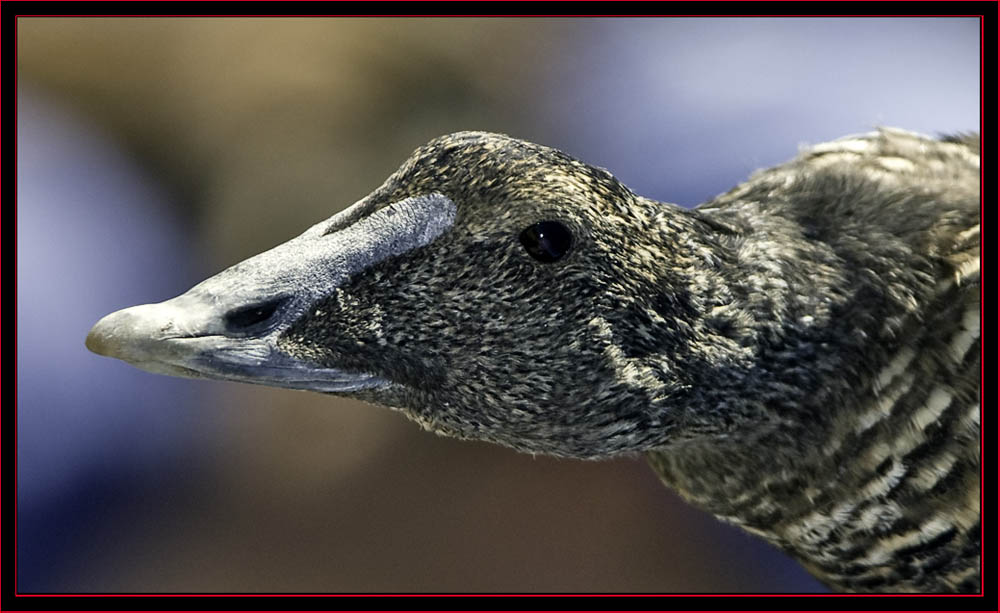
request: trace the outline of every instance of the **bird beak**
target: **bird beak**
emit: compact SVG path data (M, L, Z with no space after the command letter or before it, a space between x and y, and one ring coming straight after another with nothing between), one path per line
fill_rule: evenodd
M456 206L444 195L430 194L396 202L372 212L337 232L326 232L357 213L364 201L313 227L300 236L219 273L177 297L163 302L130 307L110 314L98 321L87 335L86 346L95 353L122 360L149 372L178 376L232 380L324 392L348 392L390 385L388 381L371 373L350 372L311 364L286 354L278 347L279 336L323 298L336 290L347 279L388 258L427 244L453 225Z
M196 322L192 316L196 313L203 314L208 310L198 307L190 297L183 295L174 299L160 303L135 306L109 314L97 322L87 335L86 345L89 350L97 354L120 359L148 371L179 376L197 376L197 372L173 363L184 357L177 340L196 337L182 330L197 330L204 336L210 335L212 321Z

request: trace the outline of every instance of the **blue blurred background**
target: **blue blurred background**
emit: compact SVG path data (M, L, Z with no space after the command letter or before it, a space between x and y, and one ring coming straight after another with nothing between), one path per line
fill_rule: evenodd
M825 589L782 553L692 508L662 487L641 459L581 463L523 456L504 449L434 437L384 409L306 393L154 376L85 352L83 338L96 319L117 308L170 298L217 270L285 240L363 196L381 182L415 147L437 135L467 129L498 131L556 147L611 171L642 195L691 207L741 182L751 171L789 159L800 147L885 124L933 134L979 128L979 25L976 19L22 19L18 19L18 357L18 589L22 592L478 591L813 592Z

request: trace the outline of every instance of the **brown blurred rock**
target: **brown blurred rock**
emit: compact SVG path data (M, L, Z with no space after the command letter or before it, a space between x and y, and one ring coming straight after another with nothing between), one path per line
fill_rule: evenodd
M461 129L516 130L532 119L521 111L544 64L545 49L559 34L558 22L497 19L306 19L227 18L177 19L129 18L101 19L26 18L18 21L18 72L24 83L49 91L96 119L134 151L162 169L185 201L203 214L203 239L212 249L213 266L218 267L260 251L350 204L378 185L415 146L443 133Z

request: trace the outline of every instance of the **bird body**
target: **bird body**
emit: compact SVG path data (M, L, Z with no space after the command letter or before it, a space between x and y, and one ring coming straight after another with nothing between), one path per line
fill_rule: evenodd
M220 273L173 300L118 311L96 324L87 346L155 372L236 380L347 395L397 409L435 433L502 444L521 451L584 458L643 452L664 482L694 504L783 548L834 589L849 591L977 591L980 579L979 388L979 158L977 137L934 138L886 129L810 148L788 164L757 173L747 182L692 211L637 196L608 173L549 148L494 134L467 132L441 137L420 148L373 194L293 240Z
M979 283L979 171L978 138L942 143L894 129L817 146L788 164L764 172L698 209L739 229L730 239L746 294L760 301L758 320L773 324L755 333L769 335L753 360L762 373L751 403L768 397L781 422L748 436L726 437L650 452L650 462L666 482L697 505L787 550L830 586L847 591L976 591L979 587L980 524Z

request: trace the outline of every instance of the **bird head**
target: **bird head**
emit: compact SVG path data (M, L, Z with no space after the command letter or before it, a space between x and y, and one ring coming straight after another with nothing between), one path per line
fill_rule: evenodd
M98 321L86 340L90 349L156 373L231 380L348 396L398 409L428 429L451 436L495 442L524 451L576 457L595 457L655 448L698 428L705 417L683 409L707 372L727 362L711 351L737 359L743 350L730 329L712 328L703 313L717 300L705 278L719 265L704 238L714 232L694 212L640 198L606 171L583 163L553 149L495 134L467 132L440 137L421 147L380 187L360 201L287 242L219 273L172 300L120 310Z

